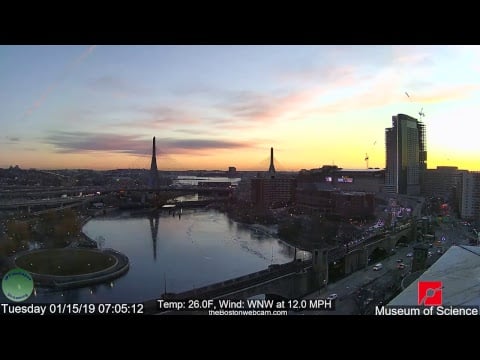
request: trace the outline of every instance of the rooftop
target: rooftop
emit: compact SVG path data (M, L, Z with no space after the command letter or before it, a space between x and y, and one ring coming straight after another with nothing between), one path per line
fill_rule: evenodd
M336 171L343 172L376 172L383 171L386 169L380 168L370 168L366 169L367 168L363 169L339 169Z
M443 306L456 305L473 305L480 306L480 247L472 246L452 246L428 269L416 280L411 284L388 304L396 306L414 306L418 305L418 281L442 281Z

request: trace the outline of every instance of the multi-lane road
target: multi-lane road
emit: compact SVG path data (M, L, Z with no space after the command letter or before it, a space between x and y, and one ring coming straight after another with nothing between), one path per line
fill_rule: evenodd
M411 261L412 257L407 257L408 254L413 252L413 246L397 248L396 253L389 257L381 261L383 268L377 271L373 270L375 264L370 265L364 269L357 271L346 277L334 283L329 284L321 289L306 296L305 299L323 299L332 294L337 294L336 307L335 311L306 311L297 314L304 315L315 315L319 314L326 315L345 315L356 314L358 309L354 298L362 288L364 288L373 282L380 281L384 282L388 285L402 275L407 273L411 267ZM400 258L406 266L403 270L396 269Z
M306 299L324 299L333 294L337 294L337 298L335 302L336 307L336 311L305 311L291 314L306 315L347 315L359 313L359 300L357 297L365 294L372 294L369 296L365 296L360 300L366 304L376 305L382 300L382 296L391 288L397 286L403 276L410 272L412 260L407 254L413 253L413 246L417 243L413 243L406 247L401 247L397 249L395 254L381 261L383 268L377 271L373 270L374 264L371 265L321 289L304 297ZM451 223L441 223L435 231L435 240L439 241L443 252L448 249L451 245L469 245L469 238L473 238L473 234L469 232L467 226L462 225L460 221L453 218ZM433 245L430 250L432 255L428 258L428 263L434 263L442 254L436 252L440 247ZM404 269L398 269L398 261L400 258L406 266Z

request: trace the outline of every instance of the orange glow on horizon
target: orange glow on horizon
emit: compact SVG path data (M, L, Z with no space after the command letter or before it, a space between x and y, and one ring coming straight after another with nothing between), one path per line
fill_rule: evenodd
M150 169L151 156L137 156L122 154L43 154L35 153L35 155L30 154L17 157L18 162L9 164L5 163L0 166L4 168L17 165L23 169L33 168L38 169L90 169L95 170L130 169ZM225 155L214 157L193 157L186 155L179 155L165 158L157 155L157 165L159 170L173 171L192 170L226 170L231 166L236 167L238 171L267 171L269 164L269 153L264 150L263 157L258 155L258 150L240 153L233 152L236 156ZM275 151L274 159L276 170L281 171L299 171L303 169L319 168L324 165L334 165L347 169L366 169L364 158L365 153L356 154L352 156L338 152L325 153L321 155L317 153L308 155L289 154L282 151ZM427 163L428 169L434 169L438 166L457 166L460 170L480 171L477 156L457 158L454 154L448 158L429 153ZM372 152L369 155L369 167L383 169L385 165L385 155Z

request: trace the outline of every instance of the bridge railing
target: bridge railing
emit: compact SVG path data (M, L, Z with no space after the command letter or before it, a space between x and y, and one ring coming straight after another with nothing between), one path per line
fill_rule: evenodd
M210 299L218 297L230 292L240 290L246 287L251 286L276 277L298 271L312 265L311 264L311 260L305 261L295 261L273 267L253 273L242 276L188 291L176 294L172 293L163 296L168 299L203 299L207 298Z

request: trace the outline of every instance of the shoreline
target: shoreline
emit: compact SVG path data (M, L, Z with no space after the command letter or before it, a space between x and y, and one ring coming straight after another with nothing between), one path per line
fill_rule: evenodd
M302 244L291 243L280 237L278 233L278 224L266 225L258 223L245 223L238 220L231 216L229 212L221 209L215 208L205 208L202 210L214 210L226 215L229 219L235 222L240 225L245 227L253 231L261 233L266 236L271 237L276 237L280 241L286 245L292 248L310 253L313 251L306 246ZM83 232L83 228L89 220L96 218L97 217L89 216L82 221L81 230L81 236L87 241L96 244L96 247L98 247L98 243ZM136 211L128 211L130 215L128 216L142 215L146 215L151 212L155 211L155 209L146 209L148 210ZM110 215L116 212L111 210ZM115 210L121 210L120 208ZM110 214L105 214L108 216ZM294 261L295 259L291 260Z

